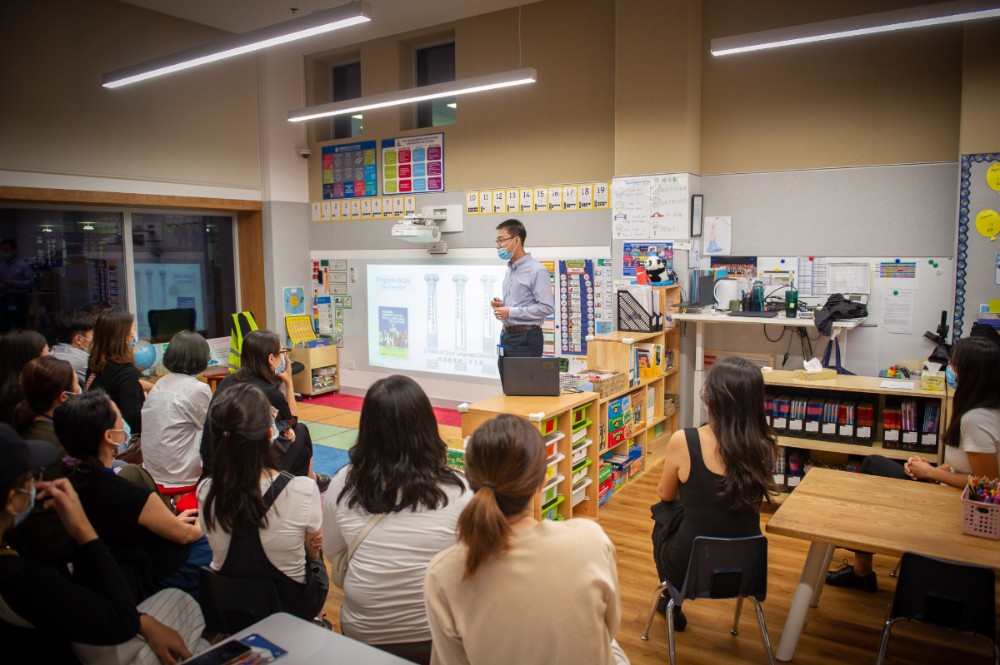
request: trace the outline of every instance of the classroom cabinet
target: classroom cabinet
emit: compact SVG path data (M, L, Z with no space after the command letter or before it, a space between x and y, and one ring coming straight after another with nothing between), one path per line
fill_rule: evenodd
M950 406L950 395L942 391L921 390L918 382L889 380L877 377L839 375L829 380L812 381L796 378L795 373L787 371L766 371L764 375L766 396L765 411L769 422L778 434L779 454L775 470L775 482L795 487L804 470L795 462L808 456L814 463L851 468L865 456L875 453L901 461L918 454L939 464L944 458L940 435L946 425Z
M577 517L598 518L598 489L597 428L598 394L590 392L578 393L565 393L554 397L510 396L502 395L473 403L460 405L463 439L467 440L479 425L504 413L526 418L537 426L547 449L546 483L534 501L535 517L561 520Z
M680 298L678 286L653 287L660 299L660 308L664 315L664 330L644 333L620 331L588 338L588 367L591 372L598 370L620 373L625 378L612 392L602 391L598 405L598 424L599 452L605 467L599 470L601 501L606 500L630 480L663 456L667 441L678 425L679 361L679 332L673 325L669 317Z
M304 364L304 370L292 376L293 391L304 396L312 396L339 391L338 346L332 345L313 348L293 348L289 353L290 359Z

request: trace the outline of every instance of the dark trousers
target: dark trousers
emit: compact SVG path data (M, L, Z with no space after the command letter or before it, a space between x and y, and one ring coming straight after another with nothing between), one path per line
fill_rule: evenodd
M279 470L286 471L296 476L307 476L313 455L313 447L310 433L304 422L294 425L295 439L292 443L282 437L275 443L275 452Z
M541 329L534 329L523 332L509 333L501 332L500 343L504 353L498 357L498 369L503 383L503 361L505 357L541 357L543 353L544 341Z

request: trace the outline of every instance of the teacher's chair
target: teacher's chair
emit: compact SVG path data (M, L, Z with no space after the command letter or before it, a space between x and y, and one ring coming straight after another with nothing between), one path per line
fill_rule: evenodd
M762 535L743 538L716 538L699 536L694 539L686 575L680 591L668 581L663 581L657 588L654 594L642 639L647 640L658 603L665 593L669 594L666 616L668 631L668 645L670 665L676 665L674 620L673 613L675 605L680 606L684 599L710 598L717 599L737 598L737 602L731 634L736 636L744 598L750 598L754 604L764 646L770 665L775 665L773 654L761 605L766 596L767 582L767 538Z
M1000 665L1000 646L997 642L997 620L995 606L995 574L991 568L953 562L906 551L902 557L896 590L885 621L876 664L881 665L885 659L892 627L896 621L903 619L921 622L957 631L967 632L985 637L992 642L994 663Z

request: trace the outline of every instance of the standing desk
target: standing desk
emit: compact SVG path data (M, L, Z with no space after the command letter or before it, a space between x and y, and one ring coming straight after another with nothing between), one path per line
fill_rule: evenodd
M704 350L705 324L753 325L757 326L772 325L801 328L814 326L814 318L786 318L783 312L774 318L731 317L723 313L677 313L670 315L673 321L692 322L696 323L696 352L693 379L692 400L691 407L692 423L696 424L700 422L700 398L704 377ZM851 330L859 326L864 319L834 321L831 338L836 339L842 331ZM846 356L846 337L843 351Z
M817 606L835 546L895 556L909 551L958 562L990 566L1000 574L1000 541L962 534L961 490L936 484L885 478L816 467L809 471L799 485L781 505L765 526L768 533L803 539L811 543L775 656L778 660L791 661L809 608ZM873 617L873 626L880 626L884 617Z

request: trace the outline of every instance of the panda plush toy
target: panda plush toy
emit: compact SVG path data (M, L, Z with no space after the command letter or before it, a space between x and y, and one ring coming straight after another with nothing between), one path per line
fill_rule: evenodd
M644 262L647 274L651 282L656 283L661 282L661 275L667 270L663 259L657 254L651 254Z

